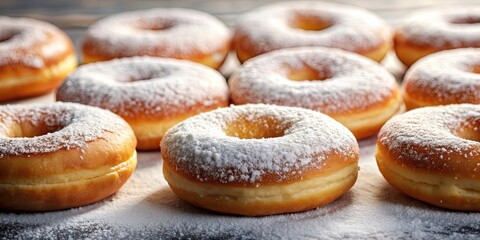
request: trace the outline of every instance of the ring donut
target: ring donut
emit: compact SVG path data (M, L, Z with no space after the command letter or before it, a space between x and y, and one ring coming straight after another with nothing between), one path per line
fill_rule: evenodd
M15 18L0 16L0 102L40 95L48 92L58 87L67 75L76 68L77 64L76 56L73 45L71 41L66 34L56 27L48 23L32 19L24 18Z
M378 135L376 159L380 170L384 177L393 187L414 198L444 208L468 211L480 211L480 105L462 104L454 105L419 108L398 116L387 122Z
M229 30L221 21L208 14L194 10L173 8L161 9L146 10L129 12L113 15L101 20L88 28L86 36L82 46L83 62L87 63L125 57L141 56L146 55L159 57L183 59L194 61L216 69L222 65L229 51L231 39Z
M409 69L404 78L403 83L403 95L407 109L412 109L427 106L443 105L452 104L465 103L480 104L480 68L480 49L468 48L470 49L462 49L448 50L430 55L418 61Z
M220 212L243 215L264 215L309 210L331 202L350 189L356 181L358 168L359 148L354 136L342 125L323 114L306 109L259 104L261 105L246 105L220 109L190 118L170 129L162 140L161 147L163 159L163 170L165 178L172 189L179 197L196 206Z
M358 53L376 61L382 60L391 47L391 32L387 24L381 19L370 12L353 6L314 1L301 2L293 1L272 4L262 7L244 15L237 24L234 37L234 44L238 59L242 62L260 54L279 49L306 46L314 46L338 48Z
M57 101L75 102L107 109L124 118L132 127L137 137L139 150L155 150L159 149L160 140L168 128L185 119L196 114L229 105L228 87L223 76L216 71L212 69L196 63L184 60L155 58L151 57L134 57L113 60L83 65L68 77L57 93Z
M462 7L451 7L433 8L425 10L421 10L414 13L409 17L396 30L394 38L394 46L397 56L405 65L410 66L419 59L430 54L441 51L450 49L476 47L480 47L480 10L480 6L464 6Z
M59 103L48 104L0 106L0 209L15 211L48 211L76 207L96 202L118 191L134 171L137 161L135 148L136 142L133 132L126 122L119 117L107 111L92 107L75 104Z
M232 100L234 104L261 103L301 107L321 112L326 114L343 124L354 133L358 140L375 134L386 121L394 115L404 110L404 106L397 82L391 74L377 63L359 55L338 49L332 49L316 47L304 47L300 48L277 50L259 56L246 62L240 70L233 74L229 81L229 86Z

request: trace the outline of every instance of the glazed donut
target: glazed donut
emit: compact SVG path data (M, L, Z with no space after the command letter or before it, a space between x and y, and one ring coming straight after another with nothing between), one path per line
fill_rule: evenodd
M331 202L350 189L356 181L358 168L359 148L354 136L344 127L326 115L306 109L259 104L238 106L220 109L190 118L170 129L162 140L161 145L163 160L163 170L165 178L172 189L179 197L196 206L224 213L255 216L309 210Z
M326 114L343 124L353 132L358 140L375 134L386 121L394 115L404 110L403 102L395 78L377 63L359 55L338 49L332 49L316 47L303 47L299 48L278 50L262 55L248 61L244 64L243 68L233 74L229 81L232 102L236 104L257 103L262 103L301 107L321 112Z
M459 103L467 103L480 104L480 74L480 56L480 49L471 49L457 49L444 51L430 55L420 60L413 65L405 75L403 83L403 87L405 103L408 109L412 109L426 106L443 105Z
M83 62L88 63L98 61L103 61L117 58L147 55L161 57L183 59L194 61L216 69L222 65L230 49L230 32L224 24L209 14L193 10L172 8L174 9L155 9L122 13L108 17L92 25L88 30L82 46L83 56Z
M396 30L394 38L394 46L397 56L405 65L410 66L419 59L432 53L450 49L474 47L480 47L480 25L474 23L480 23L480 6L466 6L464 7L432 8L432 9L418 11L414 13L409 17Z
M66 34L56 27L48 23L32 19L22 18L13 18L0 16L0 102L34 96L43 94L53 90L61 83L68 74L76 68L77 64L77 60L72 43Z
M0 209L15 211L48 211L76 207L96 202L118 191L134 171L137 161L135 148L136 142L133 132L126 122L119 117L107 111L92 107L66 103L54 103L50 104L0 106Z
M455 105L428 107L417 109L396 117L385 124L378 136L376 157L379 168L384 177L393 187L410 196L437 206L457 210L480 211L480 105L461 104Z
M151 57L133 57L83 65L68 77L57 93L57 101L75 102L107 109L117 114L125 119L133 129L138 141L138 150L155 150L159 149L160 140L168 128L193 115L229 105L228 87L223 76L216 71L212 69L196 63L184 60L155 58Z
M301 2L293 1L268 5L248 13L240 19L235 29L234 44L238 59L242 62L255 56L274 50L286 48L308 46L317 46L338 48L358 53L377 61L381 61L391 47L391 31L385 22L368 11L351 6L321 2Z

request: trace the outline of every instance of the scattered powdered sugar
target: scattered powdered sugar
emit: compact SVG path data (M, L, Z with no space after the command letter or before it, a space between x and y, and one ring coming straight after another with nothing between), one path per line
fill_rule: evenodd
M240 70L235 73L229 80L232 101L237 104L252 103L263 103L302 107L307 108L329 114L341 114L365 110L388 101L398 89L398 85L395 79L390 73L377 63L369 59L341 50L316 47L304 47L300 48L277 50L257 57L246 62ZM329 77L325 80L303 81L294 81L287 79L290 72L301 71L306 68L323 73Z
M227 27L220 21L209 14L194 10L173 8L167 9L159 9L146 10L129 12L113 15L101 20L89 27L83 46L83 50L90 48L88 51L94 54L110 56L110 57L146 55L184 58L193 54L203 54L210 53L224 47L230 40L230 33Z
M132 57L83 65L70 75L59 89L56 98L62 101L76 102L108 109L124 117L134 118L139 114L149 117L162 116L169 113L174 114L181 113L193 108L207 107L221 101L228 102L228 87L223 76L217 72L205 66L184 60L155 58L156 57Z
M409 69L405 76L404 81L405 90L411 98L417 99L421 101L428 101L433 97L435 104L468 103L480 103L480 74L473 72L476 68L480 69L480 49L467 48L469 49L464 49L448 50L433 54L421 59Z
M15 18L0 16L0 67L7 66L13 64L19 64L33 68L41 68L45 66L45 58L51 57L53 53L52 51L65 51L66 47L64 43L60 42L57 35L61 34L63 37L63 33L56 27L48 23L32 19L24 18ZM38 47L41 45L45 45L42 47ZM50 51L52 48L56 48Z
M397 32L410 43L427 46L446 48L473 47L480 47L480 17L480 6L450 6L448 7L440 7L417 11L413 13L397 28Z
M359 178L352 189L334 202L320 208L306 212L260 217L243 217L219 214L193 207L181 200L171 191L163 177L160 152L139 153L139 162L134 174L119 192L106 200L87 206L67 210L43 213L0 213L0 238L11 239L15 238L24 239L36 238L45 239L66 239L77 238L100 239L246 239L384 239L392 238L405 239L477 239L480 233L479 214L475 213L443 210L405 196L388 185L378 170L373 155L375 151L375 138L360 141L361 152Z
M163 138L161 148L164 155L170 156L171 165L175 165L178 170L184 171L202 181L236 182L253 183L260 181L266 173L272 174L275 181L293 177L300 180L302 170L313 169L320 169L324 166L322 162L326 154L337 153L342 158L350 159L358 154L358 146L354 137L346 128L327 116L320 113L305 109L258 104L259 105L243 105L220 109L190 118L169 130ZM239 119L244 119L248 122L262 126L268 124L261 121L266 117L274 119L277 128L285 129L284 135L276 137L257 139L243 139L227 135L225 131L229 124L233 123Z
M318 46L340 48L345 50L359 52L359 53L376 49L381 43L391 40L391 33L389 27L383 20L366 10L351 6L321 2L301 2L293 1L291 2L283 2L265 6L250 12L243 16L239 21L236 27L235 36L235 46L249 51L253 51L256 55L277 49L305 46ZM291 24L297 17L303 15L315 19L320 19L324 22L332 25L327 28L317 31L305 30L293 27Z
M478 136L480 135L480 106L469 104L453 105L419 108L393 118L384 125L379 134L380 143L392 154L405 161L415 164L416 168L433 169L444 169L451 168L451 164L458 165L458 159L462 159L466 162L478 162L480 155L480 142L474 141L460 137L466 131L471 131ZM475 172L478 169L464 169L464 171L472 171L471 173L478 176Z
M61 102L46 104L14 105L0 106L0 128L4 133L8 133L8 129L14 124L28 123L32 126L45 126L57 131L34 137L20 137L0 136L0 159L5 156L13 156L44 153L50 153L62 149L80 149L86 147L88 142L95 140L104 136L106 132L114 132L120 129L129 126L122 119L110 112L96 108L70 103L62 103Z

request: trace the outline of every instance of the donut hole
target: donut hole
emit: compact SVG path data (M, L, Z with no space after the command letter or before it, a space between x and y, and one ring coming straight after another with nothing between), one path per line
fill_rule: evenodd
M307 67L300 69L292 70L287 74L287 78L290 80L295 81L322 81L327 79L331 77L331 73L329 73L325 71L318 71L313 69L309 67Z
M480 142L480 119L476 119L478 120L467 121L465 125L462 126L455 131L455 135L459 137L464 139L473 141Z
M138 29L150 31L161 31L166 30L172 27L173 27L174 24L170 22L162 21L152 21L150 22L145 22L141 23L136 26Z
M235 121L229 122L224 130L226 135L232 137L243 139L261 139L281 137L285 135L285 131L289 128L284 124L280 124L277 120L267 117L261 117L253 120L243 117L245 118L239 118Z
M480 16L469 16L465 17L460 17L454 18L450 20L450 23L455 24L480 24Z
M290 26L293 28L300 29L308 31L320 31L328 28L333 25L332 24L331 22L327 21L324 19L317 16L299 15L295 15L290 22Z
M62 126L48 126L43 124L39 125L33 125L29 123L21 123L14 127L12 133L9 137L16 138L31 138L40 136L55 132L60 130L64 127Z
M15 32L7 32L6 34L0 35L0 43L4 43L7 42L13 38L16 34Z

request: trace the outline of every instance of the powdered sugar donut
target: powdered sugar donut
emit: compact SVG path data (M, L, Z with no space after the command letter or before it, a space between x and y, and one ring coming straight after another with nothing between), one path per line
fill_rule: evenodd
M395 50L398 57L403 63L409 66L419 59L432 53L444 50L459 48L480 47L480 17L480 6L473 6L433 8L419 11L414 13L409 17L396 30L394 41Z
M135 148L136 142L133 132L126 122L119 117L107 111L92 107L68 103L54 103L50 104L0 106L0 209L27 211L44 211L62 209L86 205L100 200L116 192L127 180L135 168L137 161Z
M46 93L56 88L70 72L74 70L77 65L76 55L71 41L66 34L56 27L48 23L32 19L22 18L13 18L0 16L0 101L4 101L34 96Z
M315 1L300 2L293 1L272 4L260 8L248 13L240 19L237 25L234 38L234 44L238 57L241 62L263 53L278 49L306 46L318 46L339 48L358 53L377 61L382 60L391 46L391 31L385 22L373 14L363 9L351 6Z
M208 14L194 10L174 8L170 9L154 9L122 13L105 18L96 23L89 28L82 46L84 63L109 60L115 58L149 55L150 56L185 59L201 63L216 69L220 67L227 55L230 48L230 34L228 29L222 22Z
M471 211L480 211L480 105L463 104L420 108L396 117L385 124L378 136L376 157L379 168L386 180L395 188L410 196L437 206L451 209Z
M358 139L364 138L375 134L386 121L395 114L404 110L403 103L396 80L389 72L375 62L356 54L337 49L332 49L316 47L299 48L278 50L264 54L246 62L242 69L233 74L229 80L229 84L232 100L235 104L256 103L263 103L301 107L323 112L348 127Z
M80 67L68 77L57 93L57 100L61 101L82 103L107 109L123 117L132 127L136 135L138 142L137 148L143 150L150 150L159 149L159 143L166 130L177 123L193 115L229 105L228 87L223 76L214 70L199 64L184 60L155 58L151 57L134 57L89 64Z
M190 118L170 129L162 140L161 147L164 162L163 169L165 178L175 193L181 198L194 205L216 211L244 215L264 215L308 210L324 205L334 200L350 189L357 179L359 148L354 136L344 127L326 115L306 109L259 104L255 105L234 106L220 109Z
M452 104L459 103L467 103L480 104L480 65L480 49L471 49L460 49L444 51L430 55L420 60L411 67L404 77L403 85L404 97L407 108L410 109L427 106Z

